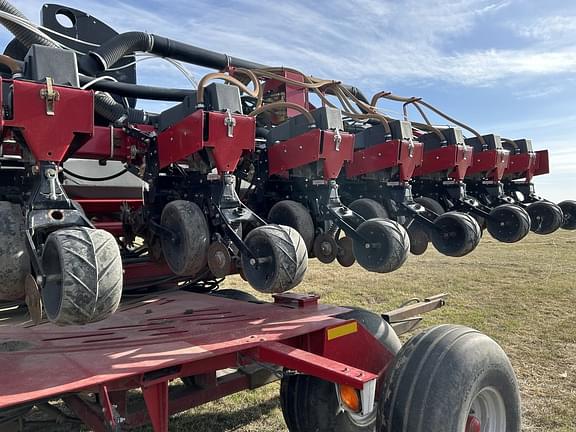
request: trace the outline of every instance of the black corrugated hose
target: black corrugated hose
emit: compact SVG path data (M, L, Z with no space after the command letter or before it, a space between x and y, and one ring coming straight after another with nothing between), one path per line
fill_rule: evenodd
M116 123L128 122L139 123L147 123L147 115L144 111L131 108L126 108L122 105L118 103L107 93L97 92L95 95L95 111L100 115L110 121ZM0 17L0 23L10 31L14 36L18 40L28 48L32 45L36 44L54 48L60 48L54 42L35 33L13 22ZM0 0L0 11L14 15L29 22L28 18L6 0Z

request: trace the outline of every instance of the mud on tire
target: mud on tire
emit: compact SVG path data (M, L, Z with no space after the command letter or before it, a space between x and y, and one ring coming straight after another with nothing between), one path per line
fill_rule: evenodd
M24 281L27 274L30 273L30 259L25 242L24 229L23 225L24 219L19 205L4 201L0 201L0 300L15 300L24 297L25 292Z
M80 325L98 321L106 318L116 311L121 298L123 277L122 262L119 249L115 239L111 234L104 230L80 227L58 230L48 236L43 250L42 263L47 278L42 289L42 298L48 319L58 325Z

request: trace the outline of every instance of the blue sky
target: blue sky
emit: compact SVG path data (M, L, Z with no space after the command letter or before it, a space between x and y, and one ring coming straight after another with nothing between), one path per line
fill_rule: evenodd
M419 96L484 133L496 133L509 138L531 138L536 149L549 149L551 154L551 174L536 179L537 192L550 200L576 199L576 144L571 131L576 119L576 2L553 0L454 0L375 0L357 1L333 0L329 2L245 0L215 2L208 0L136 0L113 1L62 0L63 4L87 11L120 31L143 30L174 38L207 48L271 65L291 66L324 78L339 79L358 86L368 95L384 90L407 96ZM169 64L156 60L139 63L139 82L184 88L190 84ZM37 23L42 2L35 0L13 0L13 4ZM399 110L398 106L383 105L393 114ZM8 39L7 32L2 32L0 43L5 44ZM191 68L197 80L204 71Z

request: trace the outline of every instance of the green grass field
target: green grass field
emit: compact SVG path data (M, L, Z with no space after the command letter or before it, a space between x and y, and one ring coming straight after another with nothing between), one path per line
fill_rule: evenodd
M431 249L420 257L411 256L407 264L400 270L388 275L371 274L356 266L345 269L336 264L324 265L312 260L305 282L297 290L301 292L314 292L320 294L324 302L345 305L359 305L381 313L394 308L408 298L423 297L442 292L450 293L447 307L426 315L424 326L445 323L458 323L477 328L497 340L509 355L517 373L522 393L525 431L570 432L576 431L576 250L576 233L562 231L548 236L532 235L514 245L498 243L486 235L478 249L468 256L460 259L445 257ZM286 430L279 407L278 384L273 384L256 391L237 394L184 413L172 419L170 431L222 432L226 431L263 432ZM226 279L225 286L252 290L238 277Z

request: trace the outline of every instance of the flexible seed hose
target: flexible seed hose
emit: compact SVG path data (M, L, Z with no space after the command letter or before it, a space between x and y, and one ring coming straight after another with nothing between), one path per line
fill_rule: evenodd
M219 79L223 80L232 84L238 87L243 91L248 94L258 99L257 107L260 105L262 96L261 97L260 84L256 78L253 82L255 87L254 91L251 90L238 79L224 73L218 72L213 72L215 73L210 73L201 78L198 84L197 97L197 104L204 104L204 99L205 87L206 83L212 80Z
M290 102L274 102L267 104L263 105L250 113L249 115L255 117L266 111L269 111L279 109L290 108L298 111L304 115L311 125L315 125L315 120L311 113L305 108L300 105Z

